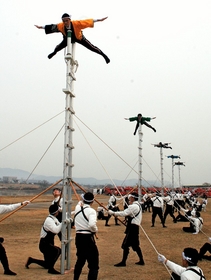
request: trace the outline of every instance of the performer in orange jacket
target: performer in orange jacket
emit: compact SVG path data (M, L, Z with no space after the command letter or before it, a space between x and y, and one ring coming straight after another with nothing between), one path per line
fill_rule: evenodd
M34 25L39 29L45 29L45 34L49 34L57 32L61 32L63 35L63 40L60 44L56 46L55 50L50 54L49 53L48 58L51 59L57 52L61 50L67 46L67 29L71 29L72 33L71 38L71 42L74 43L76 42L82 45L92 51L99 54L100 55L104 58L107 64L110 62L110 59L97 47L91 44L85 37L82 32L82 28L83 29L90 27L94 27L95 22L103 21L108 18L107 17L100 19L95 20L91 19L81 20L77 20L71 21L71 18L69 14L66 13L62 15L62 22L58 24L54 24L42 26Z

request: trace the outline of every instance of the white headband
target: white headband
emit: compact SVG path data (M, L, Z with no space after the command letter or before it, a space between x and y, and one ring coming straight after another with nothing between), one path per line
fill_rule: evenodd
M84 198L84 194L81 194L82 199L86 202L90 203L94 201L94 197L92 200L88 200Z
M185 256L184 252L182 252L182 256L183 260L187 260L188 262L193 263L192 260L192 258Z
M58 208L55 212L49 213L52 215L53 215L59 211L59 210Z
M131 197L138 198L138 197L132 194L129 194L128 197L129 199Z

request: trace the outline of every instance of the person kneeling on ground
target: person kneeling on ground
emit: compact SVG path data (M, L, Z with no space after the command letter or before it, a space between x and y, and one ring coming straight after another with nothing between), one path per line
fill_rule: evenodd
M202 270L197 265L199 257L199 255L196 249L192 248L185 248L183 252L182 253L182 266L179 265L171 261L166 259L166 257L160 254L158 254L158 261L163 263L164 264L172 271L171 280L185 280L189 279L194 280L205 280L205 277Z
M111 210L107 212L111 215L124 217L128 217L127 222L126 230L125 233L126 235L124 239L121 247L123 250L123 257L121 262L114 265L114 266L119 267L124 267L126 266L126 262L129 252L129 247L133 247L132 248L137 254L139 258L139 261L135 263L138 265L143 265L145 264L143 258L142 252L140 247L139 238L139 227L141 223L142 219L142 209L140 204L138 201L138 194L134 192L128 196L129 200L129 206L123 211L119 211L115 212Z
M54 266L59 257L61 253L61 249L58 247L54 245L54 239L55 235L59 233L61 230L62 225L63 224L58 221L57 217L59 213L59 206L56 204L52 204L49 208L49 213L50 213L46 219L41 229L39 247L40 251L43 253L44 259L44 260L35 259L30 257L28 259L25 265L25 266L28 270L30 264L35 263L47 269L48 269L48 273L53 274L60 274L60 272L54 269ZM67 224L68 223L72 222L71 221L70 219L66 219Z

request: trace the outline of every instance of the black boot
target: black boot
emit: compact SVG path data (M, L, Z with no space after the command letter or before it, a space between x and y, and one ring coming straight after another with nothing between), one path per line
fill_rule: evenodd
M119 226L120 224L119 225L118 220L115 216L115 225Z
M48 271L49 274L61 274L61 273L53 268L49 268Z
M82 270L80 267L77 267L77 263L74 269L74 275L73 280L79 280Z
M9 267L8 259L6 253L6 251L2 244L0 244L0 248L1 262L4 269L4 274L7 275L16 275L16 273L10 270Z
M119 267L125 267L126 266L126 262L129 252L129 248L125 249L123 251L123 257L121 262L114 265L114 266Z
M140 246L136 252L138 254L139 258L139 262L137 262L134 264L141 265L145 265L143 258L143 255Z
M86 279L91 280L97 280L98 272L98 270L92 269L90 269L88 274L88 278Z
M9 269L8 269L4 271L4 274L7 275L12 275L10 276L14 275L13 276L17 275L17 274Z
M29 269L29 265L33 263L37 264L47 269L48 268L46 262L44 260L40 260L29 257L25 265L26 268Z
M56 55L57 52L53 51L55 52L52 52L52 53L48 55L49 60L50 59L55 55Z
M107 216L105 226L109 226L111 225L108 225L108 222L111 216L109 214L108 217Z
M105 60L107 64L110 63L110 60L103 52L102 55Z

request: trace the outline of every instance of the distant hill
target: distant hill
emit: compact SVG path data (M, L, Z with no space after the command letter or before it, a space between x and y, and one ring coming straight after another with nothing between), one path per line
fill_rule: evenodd
M20 180L25 180L29 177L30 173L26 171L18 169L6 168L0 168L0 176L1 180L4 176L18 177L16 178ZM108 179L102 179L100 180L95 178L89 177L87 178L73 178L74 180L80 184L87 185L99 185L112 184L112 182ZM38 180L42 181L45 180L49 182L49 183L53 183L59 180L60 179L62 179L62 174L61 177L57 176L47 176L35 174L32 174L29 179L29 181L34 180ZM138 180L136 179L131 179L124 182L124 185L136 185ZM114 179L114 183L117 185L121 185L123 181L122 180Z
M30 173L26 171L18 169L4 168L0 168L0 177L2 180L3 176L6 176L17 177L17 179L21 180L25 180L29 177ZM82 178L77 178L73 177L74 180L78 183L84 185L93 185L91 186L100 185L111 184L112 186L112 182L108 179L97 179L92 177ZM38 180L42 181L44 180L50 182L48 183L53 183L61 179L62 179L62 174L61 177L57 176L47 176L35 174L32 174L30 177L29 182L33 180ZM138 183L138 179L129 179L123 182L122 180L117 179L113 179L114 183L118 186L121 186L124 182L124 186L134 186ZM147 185L146 186L147 187L154 184L154 181L150 180L149 180ZM169 184L169 182L165 184ZM144 186L146 185L143 183Z

